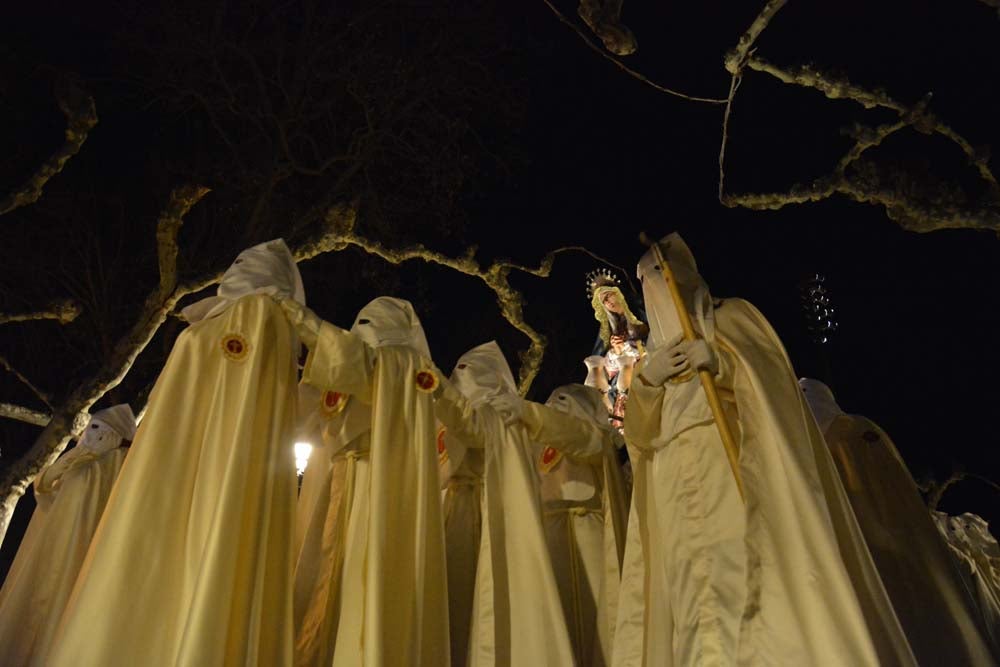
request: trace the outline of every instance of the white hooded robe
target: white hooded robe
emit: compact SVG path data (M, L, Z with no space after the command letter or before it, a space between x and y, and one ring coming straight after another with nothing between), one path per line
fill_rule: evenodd
M998 664L978 610L947 546L929 514L917 487L892 441L878 426L864 417L845 414L837 404L829 388L818 380L802 379L800 385L822 431L873 559L917 660L924 665L952 664L988 666Z
M592 423L601 435L599 450L590 450L591 442L566 443L558 421L550 419L550 412L531 407L525 421L538 425L531 429L536 442L535 459L541 482L544 527L577 663L582 667L610 665L627 518L627 504L621 470L617 458L618 433L610 427L599 390L572 383L555 389L545 404L549 408Z
M746 499L741 501L714 419L697 376L687 373L651 387L641 375L632 385L625 436L630 449L634 483L615 642L615 666L773 665L860 666L915 664L870 559L827 450L801 393L782 344L763 316L747 302L729 298L716 307L690 253L677 234L661 240L698 333L710 343L720 364L716 380L726 417L739 445L739 467ZM681 333L677 313L651 251L638 264L649 322L651 351L669 346Z
M290 665L292 656L292 541L296 478L293 451L296 405L297 337L273 295L305 301L297 268L287 246L279 239L243 251L224 275L216 295L184 310L192 324L180 334L150 395L147 411L113 490L60 623L50 654L35 663L47 667L165 665Z
M449 382L442 383L435 409L448 434L472 450L481 449L483 458L483 484L481 494L481 531L472 597L467 666L476 667L535 665L573 665L574 658L543 529L537 476L533 468L531 436L525 424L506 425L489 400L503 394L516 395L516 386L506 361L496 343L491 341L467 352L459 360ZM448 504L450 513L463 512L465 519L448 523L456 528L473 522L475 494L455 495ZM568 440L585 441L592 430L580 420L556 414L555 418L563 417L563 432ZM470 564L463 560L459 567L468 568ZM464 618L456 627L465 626Z
M327 523L338 541L329 548L341 573L335 575L337 588L326 595L325 614L319 606L311 610L313 621L325 628L317 637L333 655L307 665L362 666L446 665L449 661L447 593L444 539L435 444L435 424L431 393L439 382L419 320L408 302L380 296L360 311L350 333L324 322L303 374L303 381L325 391L339 392L364 405L361 414L369 418L367 431L355 438L347 437L343 479L335 478L341 494L332 494Z
M107 501L136 429L134 416L129 405L122 404L94 413L76 446L40 473L34 483L36 508L0 593L0 643L3 664L12 667L30 664L30 658L50 643Z

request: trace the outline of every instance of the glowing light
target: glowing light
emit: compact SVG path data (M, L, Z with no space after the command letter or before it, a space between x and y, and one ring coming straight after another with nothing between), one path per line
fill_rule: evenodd
M313 447L309 442L297 442L294 446L294 450L297 474L302 475L306 469Z

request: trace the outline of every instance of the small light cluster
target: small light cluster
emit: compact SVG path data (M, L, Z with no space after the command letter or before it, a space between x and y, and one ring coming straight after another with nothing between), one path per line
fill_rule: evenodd
M838 328L838 324L835 318L835 312L832 306L825 276L818 273L814 273L804 280L800 288L802 305L810 337L814 343L823 345L829 343L833 334Z

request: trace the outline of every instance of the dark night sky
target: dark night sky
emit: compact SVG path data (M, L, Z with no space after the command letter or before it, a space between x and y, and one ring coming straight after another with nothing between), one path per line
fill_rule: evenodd
M556 246L583 245L632 272L642 249L636 238L642 229L656 236L679 230L689 243L715 295L745 297L763 311L783 339L800 376L820 373L820 357L806 335L798 300L798 283L812 271L827 275L841 327L830 351L835 391L844 410L866 415L886 428L917 478L930 471L944 477L955 465L1000 480L992 415L1000 395L991 378L1000 371L1000 348L992 343L998 322L1000 243L994 234L955 230L919 235L899 229L880 209L839 199L766 213L726 209L716 199L721 108L669 97L627 76L590 50L538 0L503 9L510 41L517 53L500 74L524 82L526 118L504 138L525 156L509 177L488 180L466 203L472 219L461 239L481 246L480 257L508 256L531 265ZM932 109L974 144L998 143L1000 16L981 3L892 0L874 4L853 0L835 3L789 3L759 40L760 55L780 64L812 63L848 74L858 84L883 86L896 98L910 103L933 90ZM838 130L856 121L875 125L889 117L751 72L744 79L734 106L727 166L727 188L734 192L779 190L827 173L850 143ZM637 35L640 51L627 62L659 83L699 96L724 97L730 83L721 58L750 23L763 2L656 3L625 0L624 20ZM513 363L526 342L498 318L490 293L473 281L414 262L399 271L394 295L413 299L430 289L435 305L420 312L438 365L449 369L461 352L495 336ZM528 318L550 337L552 347L530 396L542 401L557 384L582 380L582 358L588 354L597 328L584 294L583 275L598 265L587 256L561 255L549 280L517 276L512 281L528 295ZM100 79L115 45L108 45L116 12L98 7L87 16L60 15L35 2L16 23L16 47L41 63L76 64L84 78ZM83 158L90 151L141 164L150 158L135 148L150 130L129 133L130 114L117 110L117 129L104 117L80 158L60 178L82 178L101 165ZM339 260L334 256L302 266L306 286L323 285L309 299L320 314L345 327L373 293L338 293L322 279ZM910 134L884 147L901 161L928 159L935 173L968 179L957 150L936 139ZM943 509L1000 519L996 492L969 480L944 497ZM23 448L31 428L5 433L4 460ZM575 1L553 0L574 21ZM18 278L9 274L2 280L6 291ZM26 130L16 140L40 141Z

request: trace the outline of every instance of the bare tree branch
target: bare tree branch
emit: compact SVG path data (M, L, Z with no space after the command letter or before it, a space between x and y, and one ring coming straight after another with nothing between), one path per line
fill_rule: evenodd
M73 321L80 314L81 310L80 306L76 303L70 300L64 300L51 305L44 310L27 313L8 314L0 313L0 325L14 322L18 322L40 320L57 320L62 324L66 324Z
M925 232L945 228L1000 229L1000 186L990 168L988 151L976 149L963 137L928 110L930 94L914 105L903 104L881 89L870 89L854 84L845 78L825 73L812 66L780 67L755 54L753 44L787 0L768 0L760 13L734 49L725 56L725 67L733 76L723 120L719 164L718 198L723 205L761 210L774 210L788 205L819 201L840 193L860 203L882 206L889 218L910 231ZM853 132L856 142L839 161L831 174L807 184L798 184L783 193L751 193L734 195L725 193L724 161L728 139L731 108L745 68L768 74L787 84L815 89L830 99L848 99L868 109L883 108L895 111L900 116L898 121L873 128L856 127ZM911 128L924 134L939 134L958 146L971 166L977 170L988 190L983 207L968 207L954 197L917 195L900 174L887 174L873 163L859 161L863 153L882 144L887 137L903 128Z
M1000 0L978 0L982 3L997 10L998 16L1000 16Z
M57 86L57 98L59 106L67 121L64 145L45 162L38 169L20 188L0 201L0 216L24 206L32 204L40 198L44 187L50 179L62 171L69 159L78 153L88 136L89 132L98 122L95 104L91 97L71 84Z
M51 415L21 406L8 403L0 403L0 418L10 419L20 421L39 426L45 426L51 419Z
M40 390L21 373L13 367L5 357L0 356L0 366L3 366L6 370L12 374L23 384L29 389L51 410L53 407L47 395Z
M158 220L156 236L157 240L160 281L159 286L160 296L166 296L173 291L177 283L176 263L178 252L177 237L185 216L189 210L209 192L209 188L196 185L189 185L177 189L171 193L170 201Z
M718 192L719 201L723 203L724 197L724 186L725 174L724 170L725 156L728 139L728 129L734 98L742 80L739 70L731 76L730 88L723 116L721 145L718 160L719 173Z
M990 487L994 490L1000 492L1000 485L987 477L974 473L970 473L963 470L957 470L952 472L950 476L941 483L933 479L922 485L919 485L920 490L927 494L926 503L931 511L937 510L944 495L951 487L967 479L973 479L983 483Z
M801 66L784 68L773 64L755 54L747 59L746 66L751 69L769 74L787 84L816 89L830 99L845 99L853 101L868 109L879 107L894 110L918 131L926 134L937 133L954 142L965 154L969 162L993 190L997 190L997 180L988 166L989 156L987 152L978 151L958 133L927 110L928 96L915 105L908 106L894 99L881 89L868 89L854 84L845 78L838 78L810 66Z
M621 22L621 13L623 0L580 0L577 10L578 14L596 36L600 38L607 50L619 56L624 56L634 54L638 47L635 37L630 29Z
M745 61L758 37L769 24L774 15L785 5L787 0L768 0L749 28L740 38L735 48L726 54L724 61L727 71L734 75L738 75L742 69Z
M819 179L807 186L796 186L788 192L772 193L726 194L722 202L729 207L737 206L757 210L776 210L788 205L820 201L839 193L859 203L865 203L884 207L888 217L910 231L927 232L942 229L988 229L1000 231L1000 211L987 208L971 208L942 203L920 202L897 189L890 188L844 176Z
M718 198L720 202L724 202L725 160L726 149L728 141L729 123L735 96L740 85L746 60L754 51L752 47L759 36L768 25L773 17L785 4L787 0L769 0L744 34L740 38L735 48L726 54L724 61L725 66L731 75L730 89L726 101L722 124L722 135L718 160L719 179L718 184Z
M899 120L873 128L856 125L852 132L856 142L840 160L831 174L805 185L799 184L782 193L725 194L722 185L723 175L720 162L720 202L729 207L742 207L757 210L776 210L787 205L821 201L836 194L844 195L855 201L884 207L888 217L905 228L917 232L926 232L944 228L959 228L1000 230L1000 208L988 206L972 208L941 199L931 200L918 199L907 189L882 177L873 162L856 165L864 152L880 145L886 138L900 130L911 127L925 133L934 131L954 141L977 168L991 190L998 193L996 182L984 156L978 155L967 142L926 110L930 100L929 95L912 107L907 107L895 101L882 91L871 91L820 75L804 74L802 69L790 78L819 89L829 97L851 99L869 108L876 106L892 109L901 115ZM747 63L752 67L757 58L752 55ZM853 172L847 171L852 165L856 167Z
M592 252L577 246L560 248L550 252L543 258L538 267L533 268L505 261L496 261L485 268L474 259L475 247L463 257L449 257L420 244L398 249L388 248L378 242L361 236L354 231L356 216L353 208L347 216L343 207L334 207L327 216L328 232L322 236L316 249L310 249L309 252L325 252L338 250L348 246L355 246L392 264L398 264L417 259L443 266L483 281L496 295L501 314L513 327L525 335L530 341L529 348L519 353L521 364L519 371L519 390L523 395L527 392L539 371L548 339L525 320L523 311L524 303L523 295L509 284L510 271L519 271L538 277L550 276L556 254L571 251L581 251L596 257Z
M628 66L593 42L587 34L574 22L570 20L555 7L550 0L543 0L560 21L576 32L588 47L629 75L661 92L690 101L721 105L726 103L725 99L699 97L686 94L666 87L654 82L644 75Z
M42 432L26 453L6 470L0 481L0 542L4 536L17 501L41 470L55 460L79 428L86 424L88 409L110 390L119 384L176 303L186 292L180 289L170 293L163 293L158 285L147 299L140 314L132 328L118 342L110 356L93 377L77 386L54 412ZM160 221L170 217L170 211L189 210L208 190L204 188L185 186L174 191ZM176 232L180 229L178 224L162 226L173 231L173 237L166 233L158 238L160 245L161 271L172 275L177 268L162 264L163 258L172 256L161 245L176 244Z

